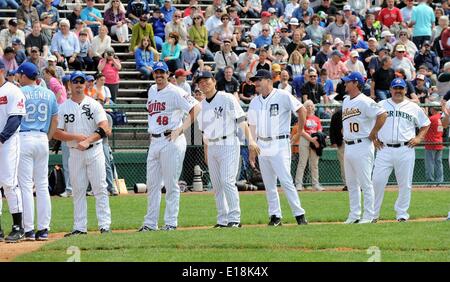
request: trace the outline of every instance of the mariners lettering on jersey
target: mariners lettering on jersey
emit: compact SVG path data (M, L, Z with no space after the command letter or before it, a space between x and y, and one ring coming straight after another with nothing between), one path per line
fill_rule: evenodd
M413 121L413 116L410 115L410 114L400 111L394 111L390 110L392 111L387 111L388 117L398 117L403 118L409 121Z
M342 114L342 120L346 120L348 118L357 116L361 115L361 111L357 108L347 108L349 109L345 109Z
M166 102L159 102L155 100L154 101L150 100L149 100L147 104L147 110L150 116L152 116L155 114L161 113L162 111L166 110Z

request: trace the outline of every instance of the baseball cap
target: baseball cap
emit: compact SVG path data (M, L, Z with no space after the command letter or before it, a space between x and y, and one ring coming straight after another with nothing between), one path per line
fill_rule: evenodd
M211 72L207 71L202 71L198 73L196 77L195 82L198 83L200 79L207 78L214 78L214 76Z
M431 45L430 41L426 40L425 42L424 40L423 46L431 46Z
M70 81L70 79L71 75L67 74L62 77L62 82L65 83L69 81Z
M335 49L332 53L331 51L330 57L335 56L339 56L340 59L341 57L342 59L343 55L340 51L336 50Z
M355 50L351 52L350 55L352 57L359 57L359 53Z
M351 47L352 43L349 41L345 41L344 46L345 47Z
M365 81L364 80L363 76L358 72L351 72L350 74L344 77L342 77L342 80L345 82L356 81L360 84L364 84Z
M368 43L369 41L373 41L377 42L377 39L373 37L372 37L368 39Z
M425 80L425 76L422 74L418 74L416 77L416 79L423 80Z
M17 20L15 19L11 19L8 21L8 25L16 27L17 25Z
M334 45L343 44L344 43L340 38L336 37L334 41Z
M35 46L33 46L32 48L31 46L31 51L36 51L40 52L40 51L39 47Z
M166 0L163 2L167 2L172 3L172 0Z
M299 25L299 22L297 18L291 18L289 22L290 25Z
M72 82L78 78L82 78L85 82L86 78L86 77L84 73L80 71L74 71L70 76L70 81Z
M169 70L167 64L164 62L156 62L153 67L153 69L154 71L161 70L165 72L168 72Z
M266 11L264 11L261 13L261 17L270 17L271 16L270 12Z
M276 11L276 9L272 7L270 7L267 11L270 13L275 13Z
M377 49L378 53L379 53L383 51L387 52L391 52L389 51L391 50L384 45Z
M386 30L381 33L381 38L383 38L387 36L393 36L393 34L388 30Z
M41 14L40 19L43 20L48 17L52 17L53 16L49 13L45 12ZM76 22L77 24L82 23L84 22L80 19L77 19Z
M30 62L25 62L19 66L19 68L14 72L18 74L23 74L27 76L28 78L32 79L36 78L39 72L37 66L34 64Z
M57 60L56 56L53 55L49 55L51 56L48 56L47 61L49 61L56 62Z
M14 44L18 45L22 44L22 41L18 38L14 38L12 42L13 46Z
M401 87L402 88L406 88L407 86L406 87L406 83L403 79L397 78L395 79L391 82L391 83L390 87L393 88L397 88Z
M191 72L189 71L187 71L183 69L177 69L175 72L175 77L183 76L187 76L191 74Z
M90 75L87 75L86 77L86 81L91 82L89 81L94 81L95 80L94 76Z
M273 64L272 65L272 72L281 72L281 68L280 64L275 63Z
M404 45L400 44L396 46L396 51L400 51L398 52L404 51L402 52L406 51L406 49Z
M255 81L259 79L272 79L272 73L269 71L265 69L261 69L257 71L256 75L250 78L251 81Z
M351 11L352 9L350 5L344 5L343 10L344 11Z
M257 49L256 45L253 43L249 43L248 46L249 49Z

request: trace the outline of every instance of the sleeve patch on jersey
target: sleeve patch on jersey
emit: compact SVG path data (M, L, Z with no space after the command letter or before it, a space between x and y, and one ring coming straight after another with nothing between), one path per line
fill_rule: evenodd
M22 110L24 108L25 104L23 99L22 99L18 102L17 107L18 109Z
M8 103L8 101L7 96L2 96L4 97L0 97L0 105L3 105Z

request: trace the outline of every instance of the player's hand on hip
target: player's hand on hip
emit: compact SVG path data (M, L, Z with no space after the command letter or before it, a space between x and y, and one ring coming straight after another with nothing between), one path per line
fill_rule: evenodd
M373 142L376 142L374 141L378 140L377 133L376 133L373 131L371 131L368 138Z
M254 141L250 143L249 146L250 152L253 152L255 155L256 156L260 154L260 149L256 142L254 142Z
M420 138L416 137L414 138L413 138L408 142L408 146L409 148L413 148L421 143L422 140Z
M172 131L171 131L170 135L167 136L167 137L170 141L174 141L179 137L182 132L182 128L180 127L176 129Z
M384 146L384 144L378 139L374 140L373 142L376 150L381 150Z
M79 142L77 146L77 149L83 151L87 149L90 145L91 144L87 141L85 140L80 142Z

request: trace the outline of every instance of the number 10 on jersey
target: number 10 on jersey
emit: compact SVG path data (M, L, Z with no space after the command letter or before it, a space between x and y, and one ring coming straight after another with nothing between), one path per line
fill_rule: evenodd
M355 133L359 132L359 124L357 123L349 123L350 131L350 132Z

